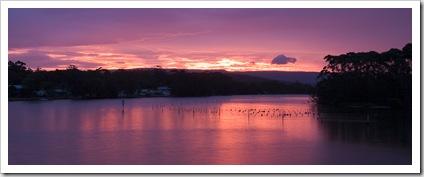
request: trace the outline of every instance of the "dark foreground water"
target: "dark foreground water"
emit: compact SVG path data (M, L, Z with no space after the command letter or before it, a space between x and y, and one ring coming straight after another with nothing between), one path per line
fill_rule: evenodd
M21 164L76 164L83 165L92 164L137 165L148 164L152 165L163 164L171 165L224 164L304 165L373 164L412 164L410 121L399 121L409 118L400 113L386 115L387 111L361 113L344 111L328 111L308 102L309 97L305 95L279 95L277 96L237 96L194 98L149 98L125 99L124 109L121 99L93 100L69 100L9 102L8 159L10 165Z

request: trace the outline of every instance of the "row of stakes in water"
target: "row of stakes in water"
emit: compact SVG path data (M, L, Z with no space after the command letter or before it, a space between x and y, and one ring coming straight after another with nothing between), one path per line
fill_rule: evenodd
M219 114L244 115L254 117L296 117L311 116L315 116L315 112L310 109L304 108L291 109L285 108L239 108L233 107L229 108L211 107L205 107L183 106L167 106L163 104L158 105L152 105L152 110L161 110L162 112L165 110L178 112L176 113L180 114L184 113L201 114Z

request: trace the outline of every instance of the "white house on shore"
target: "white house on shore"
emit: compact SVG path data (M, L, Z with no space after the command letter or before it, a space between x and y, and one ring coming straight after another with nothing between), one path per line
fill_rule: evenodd
M36 96L43 97L48 95L46 90L42 89L34 91L34 93Z
M160 95L161 94L164 96L170 96L171 94L170 88L168 87L158 87L157 89L157 93L158 91Z
M168 87L157 87L157 89L141 89L137 91L137 95L140 96L170 96L171 94L171 89Z

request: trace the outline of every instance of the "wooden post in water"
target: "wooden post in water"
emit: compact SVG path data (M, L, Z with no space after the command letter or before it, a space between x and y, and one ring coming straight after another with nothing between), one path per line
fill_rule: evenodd
M123 97L121 102L122 106L122 112L124 112L125 101Z

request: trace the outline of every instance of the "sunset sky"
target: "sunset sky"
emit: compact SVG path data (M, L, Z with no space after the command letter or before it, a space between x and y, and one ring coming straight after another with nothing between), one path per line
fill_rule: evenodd
M23 61L30 67L34 69L38 67L49 70L54 69L63 69L72 64L81 69L95 69L101 67L106 69L149 68L160 66L164 68L197 69L224 69L230 71L274 70L285 71L319 71L325 66L324 55L338 55L349 52L387 51L391 48L401 48L412 41L412 9L399 9L352 9L341 8L325 9L287 9L281 8L267 9L263 8L255 9L247 8L233 9L229 8L211 9L204 8L190 9L150 9L146 8L120 9L57 9L11 8L8 15L9 61Z

